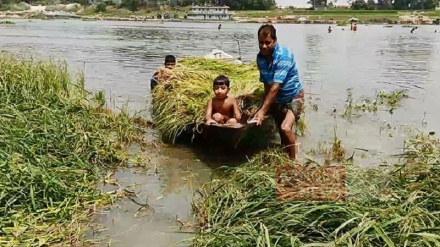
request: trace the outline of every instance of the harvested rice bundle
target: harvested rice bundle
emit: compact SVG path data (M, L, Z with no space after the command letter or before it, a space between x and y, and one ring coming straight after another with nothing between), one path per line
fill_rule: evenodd
M177 136L184 132L193 131L197 124L204 122L206 105L209 99L214 96L212 85L214 78L222 74L227 75L231 82L231 87L230 96L236 97L243 114L249 116L255 112L261 102L264 91L263 85L259 81L259 74L256 64L244 65L237 65L223 61L195 58L186 58L178 63L178 65L172 70L164 68L159 71L158 75L159 85L154 90L152 94L153 102L153 116L156 127L165 139L174 141Z
M175 68L171 70L163 68L159 71L158 76L159 85L152 92L153 104L152 102L153 118L156 128L161 134L164 139L174 142L180 134L194 132L198 124L204 122L207 101L214 96L212 84L214 79L219 75L225 75L231 80L231 87L230 96L235 97L243 114L242 120L245 121L255 113L261 105L264 93L264 89L263 85L259 80L259 72L256 63L242 65L238 65L228 62L216 60L200 58L185 58L179 62ZM260 132L274 132L273 123L269 121L265 121L263 128ZM302 119L299 124L300 135L306 129Z

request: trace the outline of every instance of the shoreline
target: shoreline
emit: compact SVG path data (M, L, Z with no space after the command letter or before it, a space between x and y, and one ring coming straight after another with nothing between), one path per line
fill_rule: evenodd
M440 25L440 16L410 14L408 13L397 13L396 15L383 13L380 15L371 16L367 14L358 14L355 12L348 11L342 15L336 15L330 11L325 13L317 12L304 13L300 12L296 13L292 12L290 16L286 13L281 13L274 11L264 17L260 16L245 16L246 13L251 14L254 12L240 12L230 20L194 20L182 18L174 19L158 19L139 13L135 13L128 16L118 15L88 14L77 12L34 10L26 11L0 11L0 20L3 19L39 19L46 20L63 19L61 20L76 19L86 21L126 21L149 22L157 23L174 22L201 23L261 23L284 24L322 24L343 26L348 25L353 22L359 24L384 25Z
M197 20L177 19L179 20L171 19L149 19L137 18L115 17L102 17L84 16L65 18L56 17L54 18L41 18L35 17L13 16L6 16L0 15L0 20L71 20L94 21L110 21L133 22L156 23L176 22L185 23L223 23L244 24L248 24L252 23L257 24L269 23L274 24L320 24L335 25L343 27L345 26L349 26L351 22L344 22L345 25L340 25L341 21L331 20L309 20L305 21L289 20L260 20L263 18L251 18L227 21L213 21ZM413 23L409 22L389 21L388 22L382 21L370 21L366 22L354 22L362 25L383 25L394 26L417 25L437 25L439 24L427 23Z

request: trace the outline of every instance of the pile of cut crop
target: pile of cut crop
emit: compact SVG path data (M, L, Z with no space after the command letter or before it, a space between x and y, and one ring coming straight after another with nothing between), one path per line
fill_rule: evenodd
M205 118L205 112L208 100L214 96L213 87L213 80L220 75L225 75L231 80L231 91L230 95L237 99L241 110L245 119L252 116L261 105L264 93L264 89L263 85L259 80L259 72L256 63L239 65L224 61L199 58L186 58L179 62L175 68L171 70L165 68L159 69L159 85L152 91L152 105L153 119L155 127L161 134L164 139L174 142L181 133L190 132L194 132L198 124L203 123ZM270 128L267 124L265 127Z
M0 62L0 237L0 246L44 246L55 244L62 246L75 245L81 238L95 208L111 199L108 195L102 194L97 186L101 177L101 168L107 168L124 163L128 159L122 144L142 140L142 131L133 124L126 113L113 114L103 108L105 101L102 94L92 95L83 90L84 83L82 75L77 81L72 81L65 64L58 64L51 61L41 61L24 58L17 58L12 55L0 55Z
M192 246L211 246L216 247L237 246L248 247L263 246L384 246L440 246L440 143L438 139L428 135L421 135L407 140L405 150L397 164L373 168L354 167L349 159L342 160L341 166L345 166L347 174L347 200L343 202L334 202L280 201L275 198L276 185L275 166L292 164L276 152L271 151L256 157L246 164L238 168L230 168L225 179L214 181L205 185L200 191L201 198L194 202L193 207L200 221L200 230L192 242Z

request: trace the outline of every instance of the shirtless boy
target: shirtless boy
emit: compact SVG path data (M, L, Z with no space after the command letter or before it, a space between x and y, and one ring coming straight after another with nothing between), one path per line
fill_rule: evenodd
M213 86L215 97L209 100L207 105L206 114L206 125L213 124L240 123L241 115L238 104L234 98L228 97L230 82L228 78L223 75L221 75L214 79Z

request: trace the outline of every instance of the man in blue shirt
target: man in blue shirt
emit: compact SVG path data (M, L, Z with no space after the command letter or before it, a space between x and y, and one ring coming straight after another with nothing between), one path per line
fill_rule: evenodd
M274 119L278 127L281 139L282 145L286 146L287 151L291 159L296 159L295 146L295 136L293 130L293 126L300 117L304 101L304 90L300 81L296 64L293 53L289 48L281 46L277 43L276 30L272 25L267 24L260 27L258 31L259 49L260 51L257 56L257 63L260 73L260 81L264 83L265 93L265 97L262 105L253 118L257 121L257 125L261 125L265 118L266 114L270 114Z

